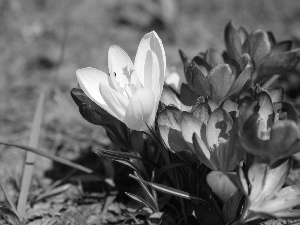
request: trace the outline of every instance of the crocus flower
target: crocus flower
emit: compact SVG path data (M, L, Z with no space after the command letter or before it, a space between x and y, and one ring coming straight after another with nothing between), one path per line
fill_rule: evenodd
M270 168L269 165L262 163L256 163L251 166L246 174L240 170L239 175L243 190L247 198L245 206L243 209L243 213L240 219L240 222L245 223L264 217L289 218L299 218L300 214L300 209L292 209L300 205L300 185L289 186L282 188L288 175L290 166L291 166L290 160L287 160L275 168Z
M189 63L187 59L183 54L185 54L181 52L181 56L183 61L185 70L185 74L188 86L193 92L199 96L207 97L218 106L221 105L224 100L232 95L238 94L249 82L248 81L250 80L252 71L252 65L251 60L248 54L244 54L241 59L240 64L228 61L224 61L223 56L216 50L211 48L205 53L201 53L193 58Z
M211 109L207 102L202 102L190 111L192 112L183 111L172 105L165 107L165 109L160 112L157 119L158 128L161 139L169 150L173 152L186 161L191 162L199 161L199 160L212 170L225 171L233 171L236 165L236 149L234 145L236 137L236 130L231 117L225 110L218 108L213 111Z
M225 28L225 41L227 49L227 53L230 57L238 62L240 62L243 54L248 53L253 61L254 67L254 71L252 76L252 80L256 83L258 82L262 82L274 75L279 74L284 74L293 70L294 70L300 61L300 49L292 49L292 41L284 41L276 43L274 36L271 32L266 32L262 30L257 30L249 34L243 27L236 29L231 21Z
M262 91L255 95L256 101L250 108L246 108L240 117L241 137L241 143L245 150L262 161L271 164L275 164L278 160L290 157L294 153L299 152L300 144L300 140L299 138L300 134L297 122L298 122L297 114L294 108L289 104L285 102L272 102L281 100L280 94L276 94L276 92L272 91L270 96L266 91Z
M109 48L108 55L108 59L109 75L99 70L93 68L77 69L77 79L81 88L88 97L114 117L125 123L127 127L133 130L143 131L147 131L148 127L153 127L156 113L164 82L166 63L165 52L161 41L156 32L152 31L143 37L139 45L136 55L134 65L124 50L116 45Z

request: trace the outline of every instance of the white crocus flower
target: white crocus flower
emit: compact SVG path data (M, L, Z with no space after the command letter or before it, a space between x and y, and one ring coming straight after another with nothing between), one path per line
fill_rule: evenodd
M126 124L129 129L141 131L147 131L149 127L154 127L154 123L155 117L163 87L166 67L166 63L165 52L161 41L156 32L152 31L143 37L139 45L136 55L134 65L124 50L116 45L109 48L108 55L108 59L109 75L99 70L92 68L86 68L77 70L77 79L81 88L88 97L113 116Z

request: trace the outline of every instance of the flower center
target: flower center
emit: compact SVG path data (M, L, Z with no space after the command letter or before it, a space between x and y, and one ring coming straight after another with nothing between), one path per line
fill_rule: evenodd
M134 94L137 89L135 85L131 82L133 82L132 76L133 77L134 70L132 69L128 69L128 66L127 66L123 68L123 72L122 75L125 75L121 77L124 79L120 79L118 82L118 86L119 85L122 91L122 94L126 95L129 99Z

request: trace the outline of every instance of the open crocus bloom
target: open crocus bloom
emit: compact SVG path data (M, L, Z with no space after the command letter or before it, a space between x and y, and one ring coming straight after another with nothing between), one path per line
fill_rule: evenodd
M88 97L113 116L126 124L128 128L140 131L147 131L148 127L154 127L155 116L163 87L165 74L166 63L165 52L161 41L156 32L152 31L144 36L141 41L138 48L134 64L124 50L116 45L109 48L108 55L108 59L109 75L99 70L93 68L77 69L77 79L80 86Z
M279 218L299 218L300 214L300 209L298 208L300 204L300 185L287 186L282 188L288 175L291 164L289 160L287 160L280 165L272 169L266 164L258 163L251 166L248 172L248 179L245 179L245 174L240 171L239 175L244 192L247 196L246 205L242 216L241 217L240 221L245 223L257 219L261 218L261 216L267 217L269 216ZM247 185L247 180L250 182Z

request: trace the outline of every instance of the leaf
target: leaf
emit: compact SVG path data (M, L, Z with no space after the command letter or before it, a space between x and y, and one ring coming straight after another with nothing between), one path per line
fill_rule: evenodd
M203 199L192 195L187 192L174 188L161 184L154 183L143 180L135 176L130 174L130 177L134 179L142 182L161 192L166 193L172 195L190 200L192 200L210 206L210 203Z
M125 193L125 194L134 200L139 202L152 210L153 213L156 212L158 211L149 204L148 203L146 200L136 195L126 192Z
M159 209L157 199L157 195L156 191L152 189L152 195L149 189L143 182L139 181L138 181L141 186L145 192L147 196L150 201L150 202L147 203L149 204L156 210L153 212L159 212ZM134 173L136 177L139 177L137 178L142 179L141 175L140 175L135 171Z
M95 125L99 125L103 126L112 124L108 118L107 119L106 114L102 114L97 111L89 105L82 103L79 107L79 111L82 117L89 122Z
M17 215L16 215L14 211L9 208L2 206L0 206L0 213L5 216L6 216L12 221L13 225L24 225L23 221L22 223L20 219Z
M90 169L78 164L72 162L67 160L50 154L46 151L42 151L34 148L22 145L15 144L3 142L0 142L0 144L10 146L15 147L28 151L32 152L41 156L45 157L54 161L74 168L78 170L82 171L86 173L93 173L93 170Z
M25 215L26 205L31 181L34 168L35 158L36 160L36 154L28 151L27 150L24 168L22 177L20 193L18 201L17 210L19 214L22 219ZM41 126L43 117L44 99L44 94L45 93L41 92L37 103L32 125L30 137L29 144L30 147L37 148L40 135Z
M96 125L110 125L114 124L118 122L118 120L103 109L91 100L84 93L81 89L79 89L73 88L71 91L71 95L74 101L77 105L82 116L85 119L89 122Z
M142 157L139 156L135 154L127 152L123 152L110 150L102 149L97 149L95 152L96 154L106 156L106 157L118 159L123 160L128 160L132 159L143 160Z
M155 181L159 181L159 179L162 175L164 173L171 169L178 168L176 167L181 167L190 165L190 163L171 163L173 164L168 164L163 166L156 171L153 179L154 183Z

